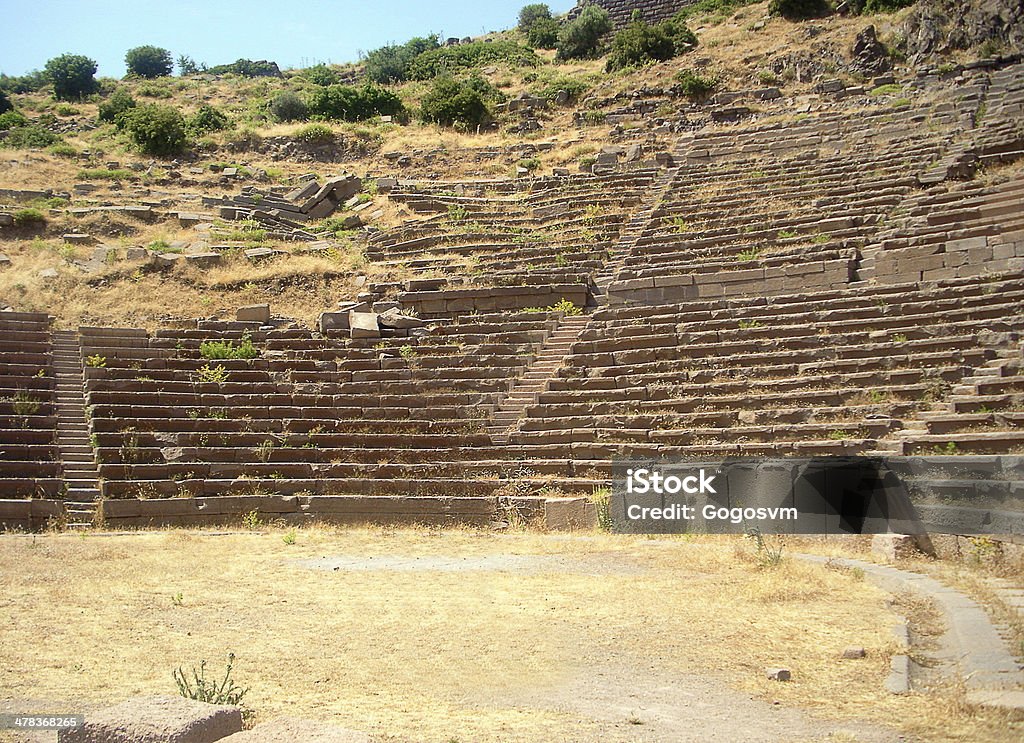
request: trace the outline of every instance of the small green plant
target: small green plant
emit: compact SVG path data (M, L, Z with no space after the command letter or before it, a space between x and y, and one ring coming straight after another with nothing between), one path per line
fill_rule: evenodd
M953 455L957 454L958 448L955 442L950 441L943 445L934 445L933 450L936 454L945 455Z
M877 97L885 95L890 95L898 93L902 91L902 86L895 84L888 84L884 85L880 85L870 90L868 94L873 97Z
M799 234L795 231L786 229L784 230L780 230L777 234L779 238L786 239L795 238Z
M901 333L892 336L892 341L899 344L904 344L908 342L908 335Z
M291 529L283 535L282 540L285 545L295 545L297 541L297 534L295 529Z
M181 696L198 701L220 705L239 706L249 688L238 687L231 678L235 657L234 653L229 653L226 671L224 677L219 683L215 680L207 680L205 676L206 660L202 660L198 668L192 667L191 679L180 666L172 674Z
M172 605L179 608L183 606L183 593L178 592L171 597Z
M260 353L255 347L248 335L243 335L237 348L233 341L205 341L200 344L200 354L205 359L213 360L234 359L250 360L258 357Z
M255 454L256 458L261 462L265 464L269 462L276 444L274 440L270 439L265 439L260 445L256 447Z
M263 521L257 508L242 515L242 523L243 527L251 531L259 529L263 526Z
M403 345L399 351L402 358L408 361L410 361L416 358L418 353L417 349L411 345Z
M203 383L209 383L220 384L226 382L228 378L228 371L224 366L219 364L212 366L208 364L197 370L196 375L196 381Z
M669 222L674 228L676 233L680 234L688 232L690 229L690 224L684 217L675 217Z
M294 137L297 141L303 142L309 144L324 144L333 142L335 139L335 134L329 125L314 123L301 128L295 132Z
M593 491L590 500L595 505L597 513L598 526L601 531L612 531L614 524L611 513L611 491L607 488L598 488Z
M106 368L106 357L96 354L98 355L91 355L86 357L86 366L93 368Z
M119 451L122 461L127 464L134 464L138 462L140 458L140 442L138 432L133 428L128 428L123 433L122 444Z
M760 249L756 248L751 248L737 253L737 260L744 262L748 262L756 260L760 255Z
M16 211L13 216L14 225L18 227L27 227L39 225L46 222L46 217L40 210L33 208L29 208Z
M26 390L19 390L13 397L8 400L12 403L12 408L14 413L19 416L35 416L39 411L41 407L41 402L32 397Z
M750 320L740 320L738 323L739 328L743 330L757 328L761 326L761 323L756 319L752 319Z
M567 299L563 298L548 308L549 311L560 312L567 316L577 316L583 314L583 309Z
M683 95L692 100L701 100L706 98L718 88L719 81L712 77L703 76L690 70L683 70L676 74L675 79Z
M782 536L773 541L765 538L759 529L755 527L749 530L746 535L749 539L753 540L755 544L756 556L759 567L764 568L773 568L781 564L783 557L784 542Z
M459 222L464 220L468 217L468 212L466 208L460 205L453 204L448 207L447 217L450 222Z
M829 242L831 238L831 236L827 234L817 234L812 238L812 242L816 244L823 244Z

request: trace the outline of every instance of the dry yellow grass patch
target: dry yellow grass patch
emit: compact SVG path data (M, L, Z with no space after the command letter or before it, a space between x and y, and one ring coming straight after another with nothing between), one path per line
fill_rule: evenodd
M261 721L284 713L333 721L397 740L632 740L631 726L580 713L563 695L567 684L599 667L622 667L640 687L647 675L699 673L721 684L724 705L739 691L823 718L870 721L934 740L1000 740L1008 732L1002 721L928 697L890 697L881 690L892 648L888 626L895 621L882 593L851 574L789 560L772 570L759 569L749 548L732 539L654 538L590 535L569 538L527 533L498 535L479 531L299 529L293 546L279 532L217 536L184 531L116 537L57 535L0 539L1 606L8 619L0 639L0 697L48 699L96 706L141 693L175 693L170 671L205 659L221 670L228 651L237 652L236 679L251 688L246 700ZM470 565L479 560L526 560L526 568L454 570L372 569L375 560ZM295 559L349 558L344 569L320 571L298 566ZM783 685L764 680L763 669L774 664L791 667L795 681ZM842 649L855 643L869 649L864 661L838 661Z

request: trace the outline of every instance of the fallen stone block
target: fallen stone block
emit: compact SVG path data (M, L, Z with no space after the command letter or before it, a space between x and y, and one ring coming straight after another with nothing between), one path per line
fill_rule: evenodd
M5 254L0 253L0 269L8 268L13 264L9 257Z
M271 317L270 304L259 304L239 308L236 312L236 320L240 322L251 322L268 323Z
M201 268L207 268L215 266L221 263L222 257L220 253L214 252L199 253L189 254L184 256L186 263Z
M144 260L148 258L150 254L146 248L136 246L134 247L129 247L126 252L126 257L128 261Z
M285 718L255 726L252 730L240 732L223 739L220 743L369 743L370 737L363 732L313 721Z
M396 329L409 329L422 327L425 323L419 318L401 314L398 309L389 309L378 316L378 321L380 326Z
M791 680L791 673L789 669L781 668L768 668L766 671L766 677L770 680L783 682Z
M253 248L244 251L244 256L251 261L263 260L273 258L279 255L284 255L284 251L275 250L267 248Z
M872 537L871 550L872 554L884 560L891 562L900 558L912 556L918 552L917 541L913 536L896 534L877 534Z
M12 214L0 213L0 226L12 226L14 222Z
M85 723L81 727L58 731L58 743L213 743L242 731L242 717L239 707L214 705L178 697L137 697L111 707L86 715Z
M325 334L329 331L336 330L350 330L349 315L349 311L341 311L337 312L322 312L318 320L319 331Z
M380 331L378 321L378 314L370 312L349 312L350 331L352 339L361 338L376 338L380 336Z
M93 239L90 235L82 233L67 233L62 235L63 241L68 244L89 244L93 242Z
M153 262L157 267L164 268L174 267L182 258L181 254L171 253L161 253L153 256Z

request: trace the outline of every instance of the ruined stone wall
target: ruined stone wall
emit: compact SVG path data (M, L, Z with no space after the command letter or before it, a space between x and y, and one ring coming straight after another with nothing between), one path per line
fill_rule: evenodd
M682 8L692 4L697 0L579 0L579 4L569 12L568 17L574 19L586 5L593 4L604 8L609 11L612 21L617 29L626 25L631 21L634 10L639 10L643 20L649 23L655 23L665 20L673 15Z

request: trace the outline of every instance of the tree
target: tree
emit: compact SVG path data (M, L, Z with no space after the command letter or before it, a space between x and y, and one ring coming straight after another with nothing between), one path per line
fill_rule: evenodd
M535 22L545 19L550 21L552 17L550 9L547 4L537 3L524 6L520 11L518 17L518 29L524 33L528 32Z
M440 77L435 79L433 86L421 101L421 117L426 121L448 126L456 124L477 125L484 123L490 115L483 93L478 86L469 81L460 82L448 77Z
M126 53L125 58L128 74L149 79L160 77L169 76L173 69L172 54L166 49L148 45L131 49Z
M97 82L94 76L98 68L97 63L93 60L82 55L64 54L58 57L50 59L46 64L44 70L48 80L53 84L55 97L59 100L79 100L97 90Z
M151 104L133 108L122 114L119 120L124 129L144 153L161 156L173 155L182 151L186 142L186 127L184 118L178 110L172 107Z
M219 131L229 127L229 119L227 115L221 111L209 105L202 105L189 119L187 125L188 130L195 134L202 134L213 131Z
M7 94L4 90L0 89L0 114L4 113L8 111L13 110L14 106L10 101Z
M569 59L589 58L597 56L601 37L611 31L613 27L608 11L596 5L587 5L575 19L563 25L559 32L557 48L557 57L562 60Z
M185 77L197 74L200 72L200 68L192 57L182 54L177 57L177 64L179 72L179 76Z
M384 84L394 82L401 82L406 80L409 66L416 57L428 51L439 48L440 44L437 34L426 37L416 37L401 45L391 45L379 48L368 53L364 62L364 71L367 78L371 81Z
M551 49L556 48L559 30L559 26L558 22L551 18L541 18L532 23L529 29L526 33L528 42L532 47L544 49Z

